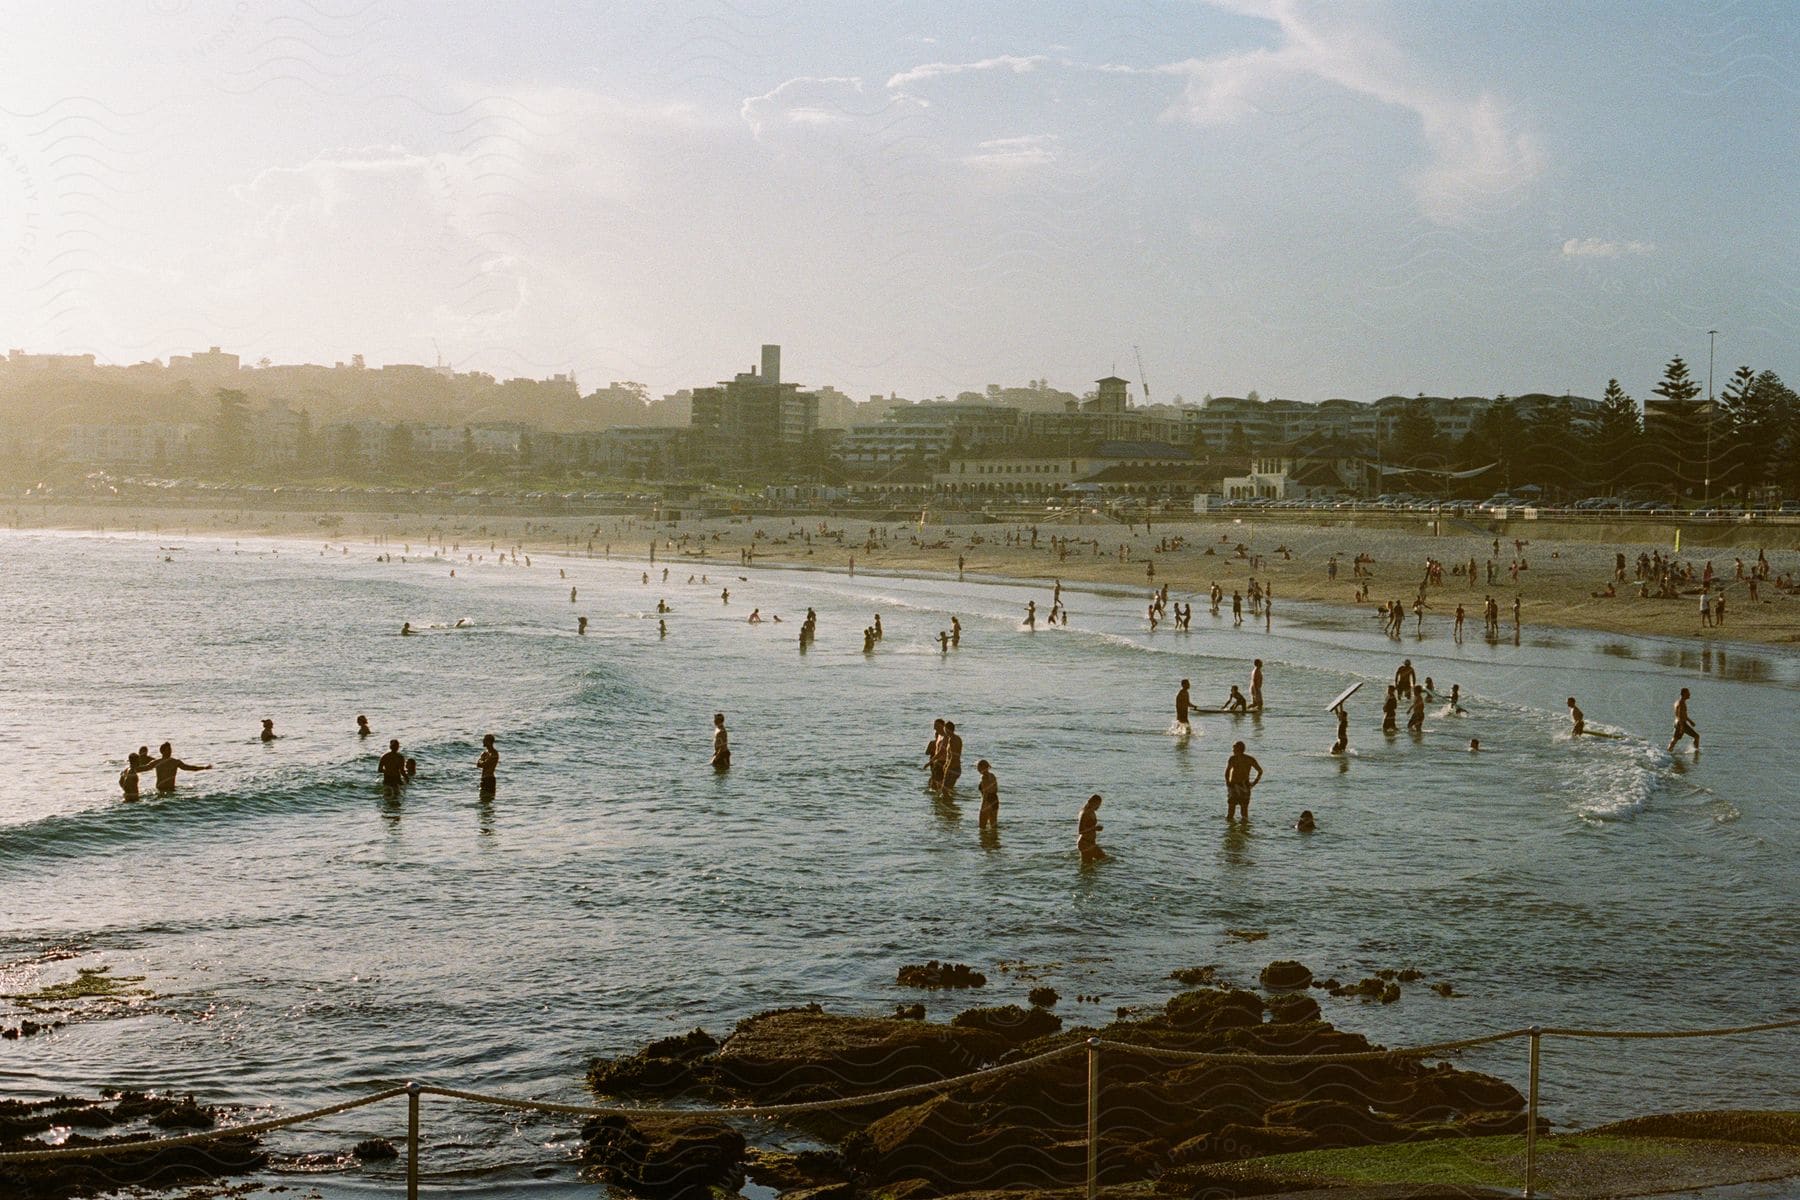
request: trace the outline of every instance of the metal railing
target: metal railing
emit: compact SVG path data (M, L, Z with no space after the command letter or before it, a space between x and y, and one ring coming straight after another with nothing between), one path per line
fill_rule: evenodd
M766 1119L857 1108L952 1090L972 1081L1006 1075L1080 1052L1086 1055L1085 1194L1088 1200L1098 1197L1102 1054L1104 1050L1198 1063L1283 1065L1337 1063L1425 1057L1523 1038L1530 1040L1525 1122L1525 1163L1522 1197L1537 1197L1540 1052L1544 1038L1635 1040L1661 1040L1740 1036L1800 1028L1800 1018L1746 1025L1705 1029L1638 1031L1533 1026L1415 1047L1330 1054L1272 1054L1190 1051L1092 1037L1025 1059L938 1080L841 1098L784 1104L683 1109L580 1105L498 1095L415 1082L293 1115L174 1137L87 1146L0 1152L0 1165L106 1158L272 1132L405 1096L407 1101L406 1200L418 1200L420 1176L421 1097L431 1095L487 1106L568 1116L656 1118L663 1121Z

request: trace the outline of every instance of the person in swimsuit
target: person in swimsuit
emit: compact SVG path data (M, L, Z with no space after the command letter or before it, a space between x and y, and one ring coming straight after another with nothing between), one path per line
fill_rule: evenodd
M716 713L713 719L713 752L710 762L715 769L722 771L729 768L731 759L724 714Z
M1098 793L1091 795L1081 811L1078 821L1078 849L1082 865L1086 865L1104 860L1109 856L1097 845L1097 834L1104 829L1096 817L1103 800Z
M1690 695L1689 688L1681 688L1679 699L1674 703L1674 730L1667 750L1672 752L1683 736L1691 737L1696 753L1700 748L1700 740L1698 732L1691 719L1688 706Z
M193 772L212 770L211 764L198 765L188 764L174 757L172 751L171 743L165 742L159 746L160 757L150 762L146 767L156 774L156 792L169 795L176 791L176 781L178 773L183 770Z
M1578 737L1583 734L1585 726L1585 718L1574 697L1567 697L1566 703L1572 723L1572 736Z
M1190 689L1190 680L1183 678L1180 683L1180 687L1175 698L1176 725L1185 733L1192 733L1190 717L1191 702Z
M496 745L494 735L488 734L483 736L483 749L477 760L480 776L479 791L484 795L491 795L497 790L497 768L500 758Z
M264 742L270 742L277 739L277 735L274 729L274 723L272 719L263 719L260 740Z
M118 777L118 783L122 791L124 800L131 801L139 798L139 788L137 776L140 769L139 754L128 754L128 764ZM143 757L145 764L151 761L146 753Z
M963 747L963 740L957 732L955 722L946 721L944 727L944 735L939 744L942 763L940 783L941 790L945 792L952 790L961 773L960 758Z
M368 718L364 715L360 715L356 718L358 737L367 737L372 735L373 731L369 723Z
M977 764L979 779L978 789L980 797L980 805L978 827L983 830L997 828L999 805L999 785L988 761L982 758Z
M1222 706L1221 711L1237 714L1244 714L1247 709L1247 701L1236 685L1230 685L1230 694L1226 703Z
M400 750L400 743L398 739L390 739L389 750L380 757L377 766L384 787L396 788L405 783L405 767L406 757Z
M1250 690L1249 707L1260 712L1264 706L1262 691L1264 677L1262 659L1253 659L1253 669L1250 679Z
M1348 747L1349 735L1349 721L1345 704L1339 704L1335 709L1337 717L1337 735L1330 752L1334 755L1340 755L1345 753Z
M1397 722L1396 718L1398 699L1396 686L1390 684L1387 688L1383 704L1383 717L1382 728L1384 733L1392 733L1397 732Z
M1228 801L1228 822L1240 808L1243 819L1247 822L1252 788L1263 778L1263 769L1258 761L1246 752L1245 742L1234 742L1232 753L1225 767L1225 779Z
M934 720L934 732L927 745L926 760L929 773L929 785L935 791L938 787L941 779L942 769L941 749L945 735L944 730L945 722L942 718Z
M1309 810L1303 810L1294 828L1297 832L1310 833L1315 831L1316 825L1313 813Z
M1408 730L1415 733L1422 732L1425 715L1425 690L1421 687L1414 687L1412 695L1412 703L1409 716Z

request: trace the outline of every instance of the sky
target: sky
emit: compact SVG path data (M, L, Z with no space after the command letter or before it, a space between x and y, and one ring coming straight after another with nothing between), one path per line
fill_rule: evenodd
M1154 401L1256 392L1302 400L1394 394L1599 393L1612 376L1642 397L1677 353L1703 378L1713 329L1719 385L1740 362L1800 378L1800 6L1789 2L1419 4L1230 0L1153 3L574 2L441 0L131 0L0 3L0 348L81 353L124 364L220 344L254 362L444 362L505 377L575 371L584 388L636 379L658 394L748 370L763 342L782 343L784 379L917 399L1039 378L1076 392L1109 372L1147 381Z

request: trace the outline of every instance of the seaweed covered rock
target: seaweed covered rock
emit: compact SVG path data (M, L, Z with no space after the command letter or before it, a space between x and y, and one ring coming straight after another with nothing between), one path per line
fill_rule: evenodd
M588 1078L590 1087L602 1095L664 1095L677 1093L695 1085L694 1064L718 1048L718 1040L697 1027L688 1033L655 1041L631 1056L615 1060L596 1059L589 1065Z
M705 1063L707 1078L732 1092L774 1102L832 1098L929 1082L974 1071L996 1060L1010 1044L1009 1039L985 1029L940 1025L922 1021L831 1015L816 1008L777 1011L747 1018Z
M1036 1125L1022 1122L991 1124L978 1109L950 1096L939 1096L886 1115L870 1125L851 1162L878 1180L925 1179L943 1188L960 1190L1075 1183L1086 1149L1075 1139L1060 1139Z
M714 1187L735 1187L741 1181L745 1144L742 1134L728 1126L706 1123L678 1125L636 1123L621 1115L593 1118L582 1127L582 1157L603 1180L651 1200L711 1200Z
M937 960L931 960L924 964L911 964L901 967L897 974L897 982L902 986L930 989L979 988L986 986L986 976L965 964L955 963L942 963Z
M1176 1029L1206 1032L1261 1024L1265 1005L1262 998L1248 991L1222 988L1218 989L1197 989L1181 993L1170 999L1165 1006L1164 1014L1170 1026Z
M955 1016L951 1022L953 1027L979 1030L991 1033L1003 1039L1012 1047L1058 1032L1062 1026L1062 1019L1040 1007L1022 1008L1016 1005L971 1008Z
M1035 1007L1047 1008L1054 1007L1060 999L1060 995L1055 988L1046 985L1032 988L1028 994L1028 1002Z
M1275 960L1262 969L1259 979L1264 988L1275 991L1296 991L1308 987L1312 983L1313 975L1309 968L1293 960Z
M0 1100L0 1152L44 1149L40 1135L54 1128L109 1131L99 1135L74 1131L57 1143L63 1148L94 1147L100 1152L83 1159L0 1164L0 1195L50 1200L114 1191L128 1186L196 1184L261 1168L268 1159L256 1136L224 1132L206 1142L110 1154L105 1147L216 1129L224 1110L198 1103L193 1097L175 1097L132 1091L118 1091L96 1100L62 1096L40 1101Z
M1271 1021L1283 1024L1294 1024L1319 1020L1322 1010L1316 999L1303 994L1289 992L1273 996L1267 1003Z

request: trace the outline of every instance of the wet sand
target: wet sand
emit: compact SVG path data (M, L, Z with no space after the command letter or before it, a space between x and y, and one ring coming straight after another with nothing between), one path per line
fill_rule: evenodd
M1199 515L1144 524L1041 522L1035 547L1027 524L876 522L854 517L787 516L735 517L653 523L646 517L444 513L303 512L49 504L6 512L7 523L17 528L296 537L324 542L385 540L398 554L440 538L469 552L496 546L534 554L575 553L648 563L653 535L659 564L740 565L740 551L753 547L756 562L836 571L957 573L959 555L966 578L1041 579L1142 589L1169 585L1170 597L1206 607L1205 592L1215 580L1225 592L1246 591L1251 577L1273 588L1276 622L1286 600L1361 607L1374 623L1378 603L1398 599L1408 610L1406 633L1416 626L1410 607L1429 557L1445 562L1444 584L1429 591L1425 636L1449 636L1457 604L1467 608L1466 637L1480 638L1483 599L1491 593L1501 608L1503 638L1512 637L1511 607L1517 596L1524 627L1582 628L1629 635L1780 645L1800 645L1800 597L1764 583L1757 604L1736 574L1739 557L1748 573L1760 545L1743 530L1688 531L1680 558L1700 569L1709 558L1728 598L1724 627L1701 626L1696 583L1678 599L1638 599L1634 563L1639 552L1672 551L1671 529L1513 527L1497 536L1446 522L1440 537L1426 519L1331 525ZM1760 529L1775 576L1800 574L1800 526ZM1358 605L1351 560L1360 553L1372 556L1369 600ZM1627 578L1614 598L1593 597L1612 577L1616 552L1627 555ZM1477 562L1475 586L1450 571L1473 556ZM1520 554L1527 565L1514 584L1509 565ZM1071 540L1066 556L1052 548L1052 538ZM1700 545L1696 539L1724 540L1725 534L1738 545ZM1496 558L1495 583L1486 583L1486 562ZM1328 578L1327 561L1337 554L1338 578ZM1178 548L1157 550L1162 539L1181 539Z

